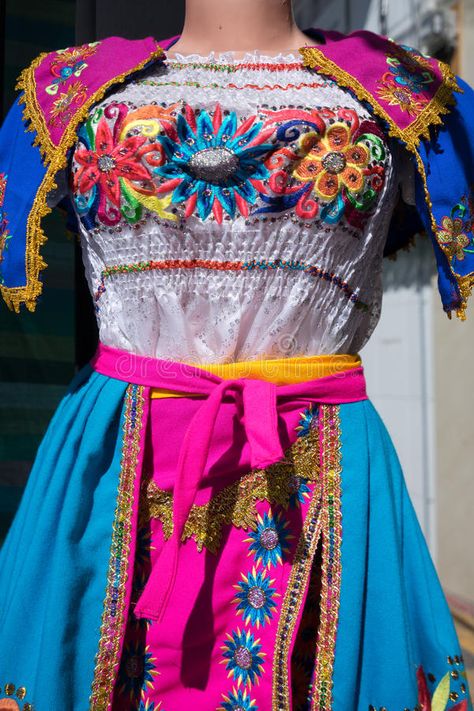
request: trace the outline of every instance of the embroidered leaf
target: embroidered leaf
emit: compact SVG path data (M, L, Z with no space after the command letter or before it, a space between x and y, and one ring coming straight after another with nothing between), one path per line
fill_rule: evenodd
M445 711L449 700L450 682L450 675L448 671L438 685L433 695L432 702L432 711Z

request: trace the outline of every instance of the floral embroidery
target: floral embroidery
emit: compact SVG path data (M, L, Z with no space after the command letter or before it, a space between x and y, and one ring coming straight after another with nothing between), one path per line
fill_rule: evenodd
M8 246L8 240L12 237L8 230L8 222L6 214L3 208L3 204L5 199L5 194L7 182L7 175L4 173L0 173L0 266L4 258L4 253ZM3 281L0 271L0 285Z
M218 709L218 711L259 711L255 701L250 698L246 689L235 689L235 686L230 694L226 695L223 695L223 703Z
M450 261L456 259L463 262L466 253L474 254L474 195L472 192L467 196L463 196L460 202L452 208L450 216L444 216L441 221L441 224L437 226L437 238L440 245Z
M114 194L106 193L113 210L104 223L115 225L121 217L132 224L141 219L143 208L173 221L194 216L202 220L213 219L219 223L237 216L262 215L293 210L303 219L318 219L329 224L339 222L344 217L351 226L361 230L370 215L384 183L386 154L383 134L374 121L361 121L354 110L319 108L308 110L293 108L278 110L262 109L259 114L238 118L236 112L222 109L218 101L213 110L195 109L188 104L168 106L146 105L132 111L124 104L109 104L105 110L98 108L78 133L83 146L76 149L75 157L79 162L87 150L99 159L100 151L95 150L100 111L114 123L108 129L113 138L109 151L127 138L144 139L133 156L133 166L145 167L148 174L143 185L120 172L116 162L106 164ZM97 214L95 184L77 179L74 184L76 204L83 223L88 230L96 225L96 217L104 221L104 204Z
M288 532L289 522L284 519L282 515L278 512L275 516L271 512L265 512L263 518L258 513L257 518L257 530L249 532L249 537L244 541L252 543L249 547L249 555L254 554L256 563L261 562L263 566L268 567L275 566L283 562L283 557L287 555L289 551L289 540L295 537Z
M261 651L261 645L250 631L241 630L238 628L230 634L227 634L228 639L222 647L224 659L219 661L226 664L226 668L237 682L238 687L241 683L244 685L251 686L259 681L263 671L264 657L266 653Z
M119 693L129 694L130 700L135 699L138 694L144 695L148 688L153 688L154 678L158 673L156 669L156 660L149 651L149 646L144 646L140 641L131 642L125 646L119 673Z
M429 59L412 48L407 46L399 46L394 44L392 50L386 59L389 70L383 75L378 88L378 95L391 106L398 106L403 111L412 116L417 116L428 104L431 98L427 95L423 95L435 80L435 76L430 67Z
M281 211L294 206L298 217L317 218L326 223L332 224L339 223L344 217L348 223L361 230L372 212L385 180L386 151L383 134L375 122L365 120L361 122L355 111L341 108L336 110L326 108L310 112L299 111L287 125L296 131L295 123L301 126L298 137L293 141L294 153L285 147L276 152L269 161L278 168L271 177L269 184L278 197L261 197L269 206L255 212ZM284 125L278 129L278 137L284 137ZM280 169L290 159L289 171ZM285 112L276 112L275 119Z
M466 711L470 708L467 696L467 676L462 655L455 655L454 657L448 656L447 661L451 667L438 681L432 673L426 674L422 664L417 668L416 676L418 691L418 696L416 709L420 711L452 711ZM377 711L378 706L370 705L367 711ZM459 700L463 694L466 698ZM429 686L433 687L431 692Z
M438 237L439 241L446 249L453 256L460 260L464 260L464 248L470 244L470 238L463 232L464 228L464 224L462 218L458 217L449 217L445 216L441 222L441 228L438 232Z
M466 687L464 683L461 686L460 692L451 689L451 677L457 682L462 675L466 679L466 673L463 668L460 672L456 669L446 672L434 689L431 695L428 686L427 679L422 664L417 668L418 698L418 703L423 711L446 711L449 706L449 711L468 711L468 702L466 698L451 706L450 701L458 701L460 694L466 694ZM456 655L454 658L448 657L448 664L459 666L462 662L462 657Z
M0 711L33 711L33 706L30 702L25 700L27 695L27 689L23 686L16 687L13 683L10 682L0 687ZM13 698L14 695L17 698ZM19 701L21 701L21 707Z
M169 118L168 112L160 107L146 107L146 112L140 110L129 112L125 105L113 103L104 109L98 109L78 131L79 142L74 154L73 184L75 204L84 226L89 229L95 226L97 215L102 224L115 225L123 218L132 225L141 218L144 206L160 215L176 221L176 216L166 211L171 197L157 197L152 174L153 167L163 162L161 145L153 140L160 128L160 121L166 124ZM105 119L114 119L112 129Z
M263 626L272 619L274 610L277 606L274 598L278 594L272 585L275 581L266 577L266 570L258 571L253 567L252 571L245 575L241 572L242 580L233 587L238 591L233 602L238 603L237 608L237 613L242 614L246 624L256 625L258 629L261 623Z
M235 112L223 112L218 102L212 120L207 110L201 110L198 115L188 104L185 108L185 115L178 113L175 139L168 135L158 137L170 162L155 169L155 173L168 179L158 187L159 194L173 190L172 201L176 203L186 201L186 217L192 215L196 208L200 219L205 220L212 211L217 221L222 222L223 209L233 218L237 208L244 217L249 214L249 205L254 203L257 195L254 184L255 180L267 178L270 172L258 159L272 149L273 145L266 142L274 131L273 126L264 130L254 114L238 127Z
M305 503L307 499L310 495L310 489L307 485L307 480L299 476L293 476L290 480L289 484L291 493L289 500L290 506L295 507L300 506L300 504Z
M164 709L162 709L161 702L158 703L157 707L154 702L150 701L150 698L145 701L141 698L137 711L164 711Z
M58 124L65 126L71 118L75 110L83 104L87 97L87 87L78 80L68 87L66 91L61 93L59 97L53 104L50 117L47 122L49 126L55 126Z
M50 66L50 71L54 78L51 84L44 89L49 95L56 95L60 86L65 83L73 76L78 78L82 72L88 65L84 60L93 55L96 51L101 42L94 42L85 45L59 50L53 55L53 59Z

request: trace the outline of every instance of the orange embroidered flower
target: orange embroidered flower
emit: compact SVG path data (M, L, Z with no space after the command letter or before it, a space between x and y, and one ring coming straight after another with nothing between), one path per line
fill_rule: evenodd
M406 112L411 116L417 116L428 103L427 97L417 96L408 88L396 83L393 80L389 79L380 83L377 92L380 98L391 106L398 106L401 110Z
M362 143L352 143L351 131L347 124L341 122L332 124L323 135L312 132L306 133L302 138L301 147L309 150L293 172L293 176L302 181L313 181L316 193L324 200L330 201L336 198L344 187L351 193L359 193L364 187L365 183L364 170L370 161L370 154L368 148Z
M442 219L441 228L438 232L438 240L451 257L454 256L459 260L463 260L465 256L464 252L464 248L468 246L470 242L469 238L463 231L464 225L463 220L459 217L454 218L446 216Z

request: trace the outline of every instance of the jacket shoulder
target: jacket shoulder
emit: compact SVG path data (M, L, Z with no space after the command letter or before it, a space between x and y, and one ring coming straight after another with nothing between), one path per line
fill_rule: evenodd
M63 146L70 124L75 124L91 104L102 96L111 85L125 80L129 75L164 56L164 51L153 37L131 40L117 36L111 36L101 40L40 54L21 72L15 88L22 92L20 101L25 105L24 118L36 133L41 151L47 162L51 161L54 151Z

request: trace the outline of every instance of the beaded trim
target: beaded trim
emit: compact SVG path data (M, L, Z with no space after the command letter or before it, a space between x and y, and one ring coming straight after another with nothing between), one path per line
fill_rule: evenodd
M250 89L259 91L278 90L286 91L290 89L319 88L326 86L330 80L309 83L303 82L296 84L289 83L285 85L277 84L268 84L258 85L245 83L241 85L237 85L233 83L224 84L220 84L216 82L205 84L195 81L177 81L159 82L152 80L144 80L137 82L141 85L154 86L190 86L198 88L227 89L235 89L237 90Z
M112 530L112 540L98 651L95 658L95 666L89 711L109 711L116 672L119 665L122 641L122 631L126 618L126 584L130 571L130 550L132 539L132 517L139 457L144 418L144 387L131 384L126 388L122 454L116 509Z
M341 470L340 419L338 406L323 407L321 423L321 468L323 480L322 487L322 581L320 611L320 623L318 633L313 684L313 695L311 703L311 711L331 711L332 704L333 671L340 596L340 587L342 567L341 560L342 526L341 495Z
M204 546L213 553L217 554L221 543L223 526L231 524L239 528L256 530L256 502L264 500L288 508L295 478L300 477L310 481L317 481L319 477L318 455L319 447L317 429L310 429L307 434L302 435L286 450L284 458L264 469L255 469L224 488L207 503L203 505L193 505L183 531L182 540L193 537L200 552ZM169 538L173 530L172 513L172 493L159 488L154 481L150 480L145 487L141 497L140 516L145 522L152 518L162 520L164 537Z
M348 283L334 273L300 260L252 260L243 262L206 260L198 259L178 260L165 260L155 261L151 260L125 265L111 265L102 271L100 283L94 295L96 304L106 290L105 283L106 278L114 275L135 272L184 268L185 269L194 269L199 268L212 270L231 271L282 270L302 272L329 282L338 287L345 295L359 309L367 311L370 306L360 300L356 290L352 289Z
M259 71L263 68L267 69L272 72L292 70L308 71L301 61L293 62L283 62L279 63L267 62L241 62L234 64L224 64L204 62L180 62L171 57L167 57L164 62L165 65L172 62L172 66L181 69L192 67L204 69L211 71L235 73L244 69L251 71Z

